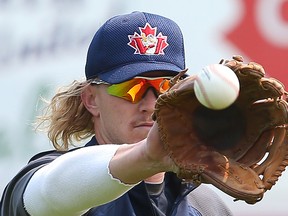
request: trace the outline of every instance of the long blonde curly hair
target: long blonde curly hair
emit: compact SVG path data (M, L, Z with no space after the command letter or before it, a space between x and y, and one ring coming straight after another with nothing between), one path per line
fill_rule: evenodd
M92 119L92 115L85 107L81 99L81 95L84 89L89 85L90 85L91 81L84 81L82 82L74 80L70 85L60 88L59 89L50 102L46 100L43 101L48 104L44 109L43 115L37 117L36 124L36 130L46 131L48 136L56 150L65 151L69 149L69 146L73 145L73 140L79 141L87 138L94 135L94 128Z

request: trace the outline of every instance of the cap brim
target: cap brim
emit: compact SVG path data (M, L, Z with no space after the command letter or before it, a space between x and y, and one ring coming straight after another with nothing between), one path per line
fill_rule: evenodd
M175 65L159 62L140 62L132 64L131 64L116 68L107 72L101 74L100 73L98 77L102 80L109 83L113 84L120 83L133 78L133 77L137 76L146 72L158 71L162 71L165 72L165 75L169 75L173 76L178 74L179 72L183 70Z

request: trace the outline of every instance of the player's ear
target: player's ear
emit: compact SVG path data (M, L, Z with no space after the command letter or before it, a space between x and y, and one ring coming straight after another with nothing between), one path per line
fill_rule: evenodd
M81 94L81 99L83 103L83 104L90 113L94 116L98 116L99 114L97 100L97 95L95 86L92 86L90 85L86 87Z

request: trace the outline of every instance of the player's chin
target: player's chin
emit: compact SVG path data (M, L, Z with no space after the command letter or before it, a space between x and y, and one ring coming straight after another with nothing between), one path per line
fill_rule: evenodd
M149 126L145 125L147 126L139 126L134 128L132 132L134 137L136 137L140 139L138 140L142 140L146 138L148 134L152 127L153 126Z

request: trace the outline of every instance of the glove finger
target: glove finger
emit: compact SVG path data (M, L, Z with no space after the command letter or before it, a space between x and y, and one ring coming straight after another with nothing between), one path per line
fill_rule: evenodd
M271 189L271 188L276 182L281 175L285 168L288 164L288 137L287 128L281 127L283 128L278 128L274 129L274 137L273 141L269 147L268 155L267 156L264 161L260 164L255 165L254 171L258 173L258 174L263 176L262 180L265 186L266 191Z
M200 162L200 164L192 164L186 167L185 171L183 173L182 177L190 179L191 178L197 179L196 176L197 176L200 182L212 184L219 189L225 192L231 196L237 199L244 200L248 203L252 204L257 202L262 199L264 192L264 186L261 180L257 174L253 170L246 166L227 158L218 152L212 151L209 153L206 151L200 151L196 155L194 160ZM190 169L190 173L186 171ZM195 169L191 169L192 166Z
M252 167L260 161L264 157L268 150L269 145L270 145L273 140L274 136L274 134L273 130L268 130L263 133L255 143L255 144L251 146L251 147L241 158L237 159L237 162L247 165L248 167Z

